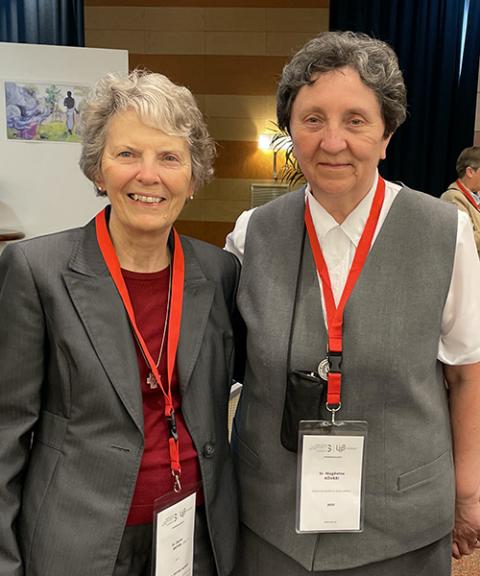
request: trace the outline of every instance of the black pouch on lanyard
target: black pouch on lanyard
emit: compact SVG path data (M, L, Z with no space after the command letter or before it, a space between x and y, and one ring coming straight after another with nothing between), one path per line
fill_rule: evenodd
M325 401L324 399L325 381L320 378L316 373L307 371L297 370L291 370L288 375L285 398L281 430L281 443L288 451L297 452L298 444L298 425L300 420L317 420L321 419L321 408Z

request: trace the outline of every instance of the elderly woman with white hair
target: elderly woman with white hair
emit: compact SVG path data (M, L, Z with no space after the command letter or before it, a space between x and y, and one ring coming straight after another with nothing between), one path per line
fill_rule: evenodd
M136 71L127 76L111 74L99 80L85 111L80 167L99 193L111 203L84 227L21 242L6 249L0 260L0 423L0 574L7 576L107 576L192 573L198 576L227 576L233 567L237 536L236 490L227 433L227 408L234 361L233 324L239 263L234 256L200 241L178 236L173 226L184 205L211 176L215 149L191 92L160 75Z

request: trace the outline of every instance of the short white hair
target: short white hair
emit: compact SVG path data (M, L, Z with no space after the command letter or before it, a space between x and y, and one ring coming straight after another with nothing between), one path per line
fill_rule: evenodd
M138 69L128 74L109 73L100 79L96 84L86 103L86 108L82 116L82 150L79 164L86 177L94 183L100 172L101 162L105 144L108 121L115 114L129 110L134 110L143 122L170 135L185 138L189 146L192 160L192 177L195 190L199 189L213 177L213 162L216 154L214 141L209 134L203 117L192 94L188 88L176 85L163 75ZM96 188L99 195L105 194Z

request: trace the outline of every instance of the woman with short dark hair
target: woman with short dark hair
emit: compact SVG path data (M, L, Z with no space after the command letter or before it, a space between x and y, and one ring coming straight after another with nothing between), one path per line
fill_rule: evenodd
M306 576L311 573L320 576L450 576L452 528L456 519L452 551L456 557L473 552L480 536L480 463L478 416L480 412L480 269L469 221L452 207L429 196L382 179L377 168L396 129L406 118L406 91L395 53L386 43L352 32L325 32L307 43L285 66L277 93L278 124L291 135L294 153L307 185L240 217L226 247L243 259L237 302L247 330L247 362L243 389L232 436L239 480L242 528L238 576ZM448 399L444 378L451 390Z

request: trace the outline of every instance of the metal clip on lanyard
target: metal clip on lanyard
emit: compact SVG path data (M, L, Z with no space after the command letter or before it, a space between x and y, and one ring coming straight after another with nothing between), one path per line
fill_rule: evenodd
M166 417L169 434L169 446L171 441L173 441L172 444L178 445L178 436L175 411L172 407L169 414ZM180 478L180 469L176 470L172 467L171 471L174 481L173 489L175 493L179 493L182 488ZM171 457L172 460L172 454Z
M341 382L342 375L341 364L342 364L343 356L342 352L327 351L328 371L328 377L329 379L338 377ZM338 401L338 403L333 403L329 402L327 397L326 408L331 414L332 418L332 424L335 424L335 417L336 413L341 409L341 401Z

